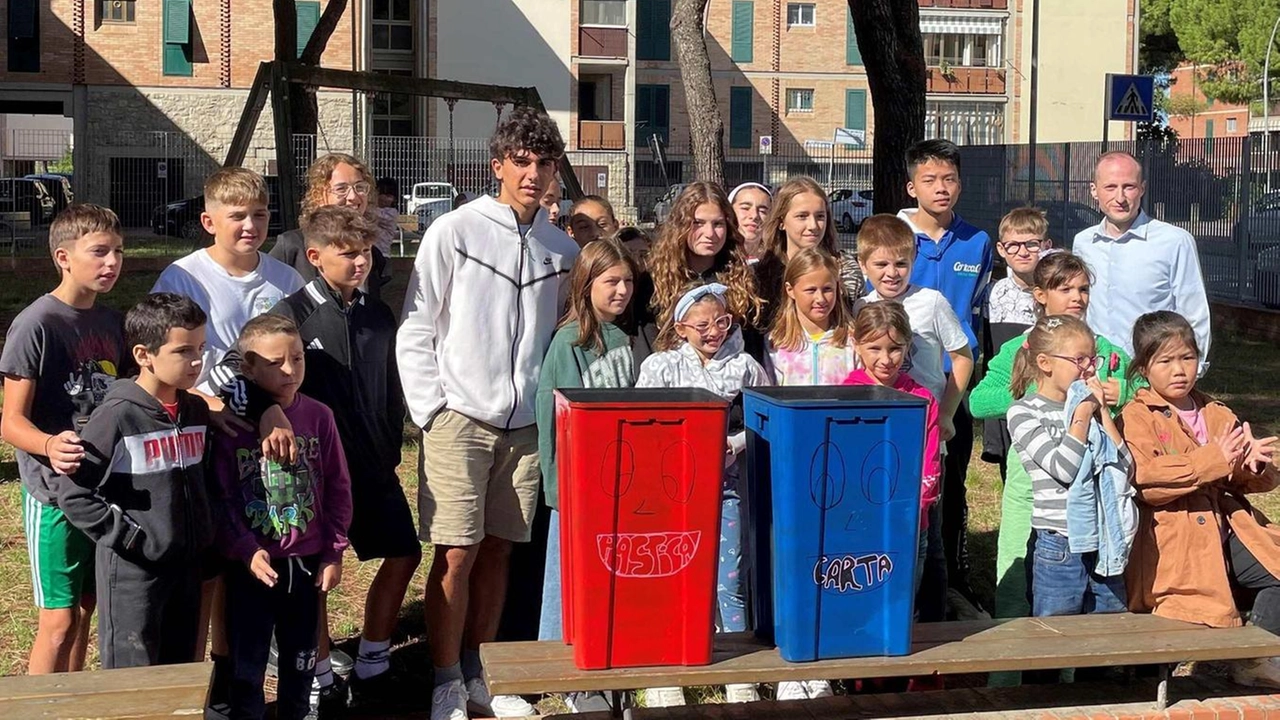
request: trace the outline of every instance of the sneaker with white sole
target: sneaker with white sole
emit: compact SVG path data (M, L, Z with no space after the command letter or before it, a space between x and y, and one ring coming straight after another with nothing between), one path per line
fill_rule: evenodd
M468 720L467 707L467 693L461 680L452 680L444 684L436 686L432 692L432 700L430 716L430 720Z
M652 708L657 707L674 707L686 705L682 687L660 687L658 688L652 688L644 690L644 706Z
M1231 675L1232 681L1241 685L1272 688L1280 688L1280 658L1272 657L1237 661L1232 664Z
M830 683L824 680L809 680L805 681L785 681L777 684L775 700L781 701L813 699L832 696L833 692Z
M574 714L594 712L611 712L613 708L608 698L602 692L576 692L567 694L563 698L567 708Z
M468 696L469 706L475 713L486 717L501 718L531 717L536 715L536 708L518 695L503 695L491 696L485 682L482 678L474 678L467 681L465 687Z
M756 684L727 684L725 687L725 703L745 703L756 702L760 700L759 693Z

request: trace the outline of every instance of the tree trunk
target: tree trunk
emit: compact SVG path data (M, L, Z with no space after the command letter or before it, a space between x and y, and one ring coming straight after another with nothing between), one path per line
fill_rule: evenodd
M703 22L708 0L675 0L671 22L671 37L682 76L690 127L691 143L697 179L724 185L724 172L723 123L712 82L710 63L705 39Z
M914 0L849 0L855 32L866 70L874 112L873 168L874 188L874 210L878 213L897 211L913 204L906 192L907 176L904 155L910 146L924 137L924 127L927 69L924 60L918 3Z
M323 52L339 21L347 9L348 0L329 0L304 48L297 47L297 23L296 0L272 0L275 29L275 60L319 66ZM318 128L318 106L314 89L295 85L290 88L288 96L291 133L297 135L316 135Z

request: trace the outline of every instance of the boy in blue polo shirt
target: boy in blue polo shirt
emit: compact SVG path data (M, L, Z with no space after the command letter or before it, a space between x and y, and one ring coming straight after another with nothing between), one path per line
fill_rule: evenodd
M980 351L976 332L994 262L992 244L987 233L965 222L953 211L961 190L959 147L945 139L921 140L907 150L908 192L917 202L917 209L903 209L898 216L909 224L916 235L917 253L910 284L933 288L944 295L961 323L975 359ZM973 422L966 405L962 402L954 417L955 435L947 440L944 462L941 525L946 565L947 584L979 608L969 584L969 569L966 544L967 508L965 481L973 443ZM939 582L942 574L936 548L930 548L921 595L938 597L937 587L929 594L928 587ZM941 620L946 609L921 605L921 619Z

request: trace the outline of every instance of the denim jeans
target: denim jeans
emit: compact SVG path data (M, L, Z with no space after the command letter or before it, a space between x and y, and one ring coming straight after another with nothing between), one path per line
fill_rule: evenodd
M1126 610L1126 594L1123 576L1103 577L1095 573L1096 553L1072 553L1069 549L1067 537L1055 532L1037 529L1033 562L1032 614L1036 617L1121 612Z
M562 612L561 563L559 530L560 518L558 510L552 509L550 515L550 522L547 533L547 548L538 636L539 641L558 640L563 639Z
M745 550L740 512L740 497L737 486L737 464L725 472L725 482L722 493L722 512L718 560L717 597L719 616L718 631L723 632L741 632L747 629L745 586L742 575L746 567L743 557Z
M921 564L921 576L916 593L916 610L920 622L940 622L946 619L947 603L948 572L942 532L943 502L940 497L928 511L929 526L926 533L926 554ZM943 495L947 492L944 486Z

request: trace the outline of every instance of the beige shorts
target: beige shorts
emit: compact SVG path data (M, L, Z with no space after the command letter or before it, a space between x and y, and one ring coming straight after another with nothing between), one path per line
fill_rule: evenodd
M538 455L536 426L506 431L475 420L445 408L434 417L425 429L419 465L419 525L421 538L436 545L465 547L477 544L488 535L515 542L529 542L541 482Z

